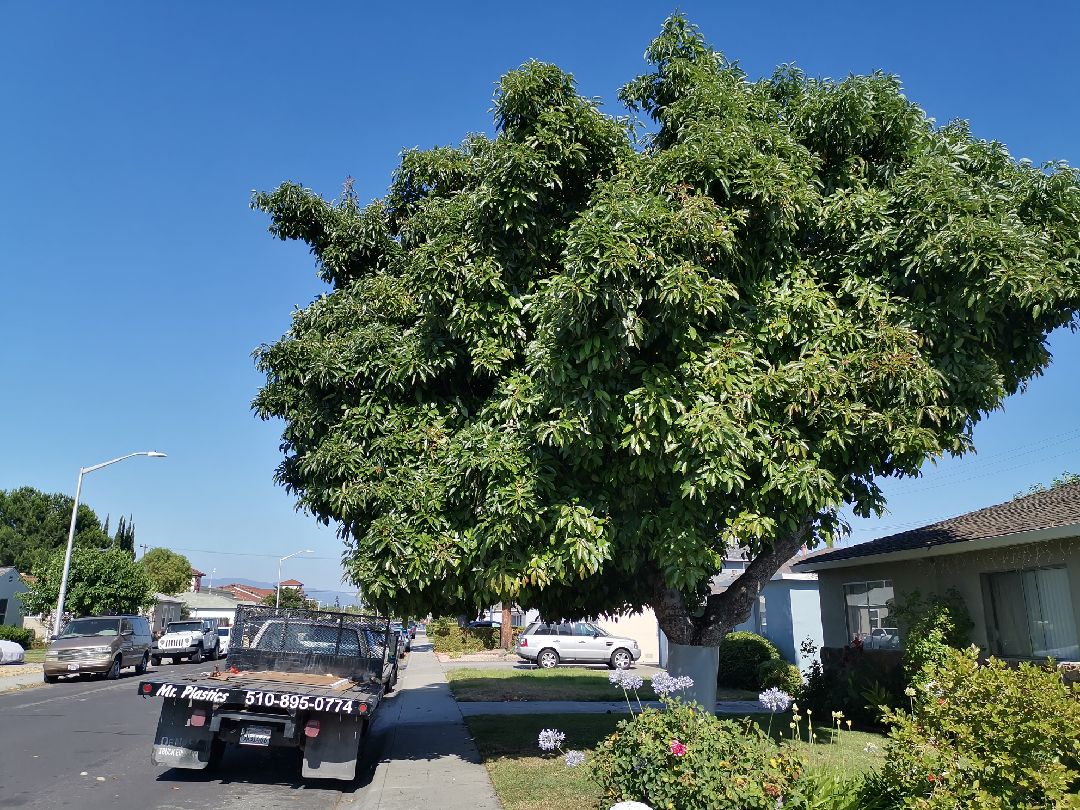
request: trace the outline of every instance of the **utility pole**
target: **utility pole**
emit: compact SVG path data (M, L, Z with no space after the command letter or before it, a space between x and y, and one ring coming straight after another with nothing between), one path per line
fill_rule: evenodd
M145 544L140 544L139 547L142 551L142 556L145 556L145 554L149 547Z

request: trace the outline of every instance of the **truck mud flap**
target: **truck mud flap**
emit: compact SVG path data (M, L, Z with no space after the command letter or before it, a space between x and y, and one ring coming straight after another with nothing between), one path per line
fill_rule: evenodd
M324 715L319 715L320 727L318 736L306 739L302 769L302 777L351 781L355 778L358 759L364 736L367 730L368 718L346 715Z
M151 757L153 764L164 767L192 769L205 769L210 761L211 745L215 733L208 727L193 727L188 725L190 710L187 701L166 699L163 704L157 728Z

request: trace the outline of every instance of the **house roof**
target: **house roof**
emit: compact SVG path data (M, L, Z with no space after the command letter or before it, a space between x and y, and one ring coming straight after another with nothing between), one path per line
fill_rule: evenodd
M206 576L206 574L193 567L191 569L191 576L196 577L201 577Z
M225 591L232 594L239 602L257 602L270 595L275 593L275 589L270 589L234 583L222 586L218 590Z
M813 570L832 567L850 560L946 547L946 553L961 553L968 550L964 545L989 540L1015 537L1016 541L1049 539L1053 536L1068 536L1068 531L1046 531L1075 529L1080 536L1080 482L1056 487L914 529L844 548L814 553L796 565L796 570ZM1029 535L1033 532L1043 532L1039 535Z
M14 570L13 566L0 566L0 576L5 575Z
M155 592L152 595L156 603L174 603L178 604L183 603L181 599L177 597L161 593Z
M280 583L281 586L298 587L302 587L303 583L297 580L293 579L289 579Z
M187 592L180 595L179 598L189 609L235 609L240 603L235 599L220 595L203 593Z

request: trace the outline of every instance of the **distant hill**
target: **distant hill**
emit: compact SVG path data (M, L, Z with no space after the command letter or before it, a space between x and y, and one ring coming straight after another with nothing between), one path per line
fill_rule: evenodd
M309 598L320 602L324 605L334 606L335 600L342 606L355 605L357 598L356 591L326 590L305 586L305 592ZM238 584L270 589L275 588L275 583L255 580L249 578L222 576L214 577L214 585L215 589L228 584ZM204 584L208 584L208 580L204 578Z

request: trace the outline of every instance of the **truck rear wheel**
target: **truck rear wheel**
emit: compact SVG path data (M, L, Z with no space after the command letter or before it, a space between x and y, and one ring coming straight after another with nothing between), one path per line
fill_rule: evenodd
M223 740L215 736L210 744L207 769L215 769L219 767L222 761L224 755L226 744Z

